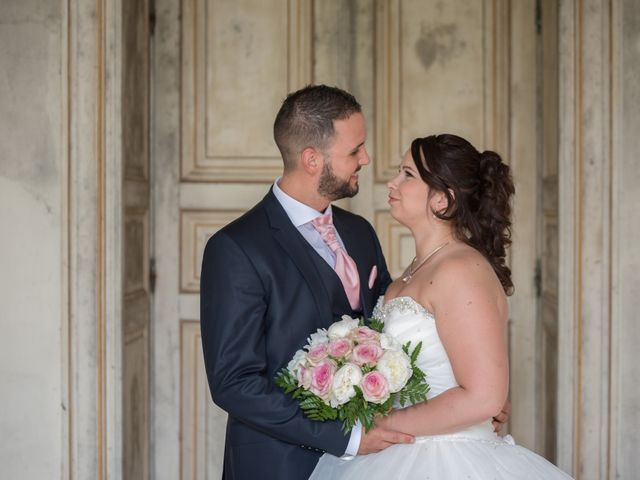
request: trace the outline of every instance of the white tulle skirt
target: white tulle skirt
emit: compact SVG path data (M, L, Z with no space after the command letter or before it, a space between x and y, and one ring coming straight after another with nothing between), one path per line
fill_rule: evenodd
M523 447L516 445L511 436L499 437L493 432L490 423L473 427L464 431L446 435L418 437L413 445L395 445L376 454L360 456L347 460L326 454L322 457L309 480L416 480L477 479L481 480L520 479L526 480L539 479L571 479L571 477L540 456Z

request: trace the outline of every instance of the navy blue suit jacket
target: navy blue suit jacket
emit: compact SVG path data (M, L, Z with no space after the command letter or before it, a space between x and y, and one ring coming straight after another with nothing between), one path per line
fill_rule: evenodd
M261 202L244 215L219 231L209 239L204 253L201 276L201 333L206 370L213 401L229 414L226 433L223 478L227 480L261 479L300 480L308 478L322 453L326 451L337 456L344 454L350 436L343 435L339 422L314 422L304 417L296 402L273 383L274 376L306 342L307 337L318 328L325 328L351 310L338 276L312 248L291 222L271 190ZM357 264L361 286L361 302L364 315L369 317L379 295L383 294L391 279L375 232L365 219L333 206L334 224L348 252ZM372 288L368 287L369 274L375 264L379 273Z

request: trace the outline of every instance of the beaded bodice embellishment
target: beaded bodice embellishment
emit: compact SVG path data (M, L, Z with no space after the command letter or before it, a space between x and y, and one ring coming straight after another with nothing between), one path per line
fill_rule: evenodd
M384 297L380 296L373 312L373 317L384 322L388 317L391 311L396 310L401 313L405 314L424 315L429 318L433 318L433 315L411 297L407 296L403 296L395 297L384 304Z

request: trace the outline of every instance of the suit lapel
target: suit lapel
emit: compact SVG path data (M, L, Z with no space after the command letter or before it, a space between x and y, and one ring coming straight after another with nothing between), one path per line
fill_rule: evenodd
M330 321L332 317L332 313L329 295L310 256L306 247L306 241L291 222L286 213L271 191L264 197L263 204L269 218L274 237L281 246L283 250L292 260L309 286L313 296L319 315L320 323Z
M358 238L357 234L353 230L340 211L340 210L333 208L333 222L343 242L347 252L355 262L357 266L360 282L360 296L363 313L365 317L371 316L372 306L370 303L370 295L366 294L368 290L368 276L373 265L371 262L371 256L364 248L367 243Z

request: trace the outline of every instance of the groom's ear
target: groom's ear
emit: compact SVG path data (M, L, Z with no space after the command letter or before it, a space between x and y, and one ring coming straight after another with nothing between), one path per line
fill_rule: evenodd
M301 166L307 173L311 175L315 175L321 168L320 161L320 153L315 149L311 147L307 147L301 152L300 156L300 160Z

